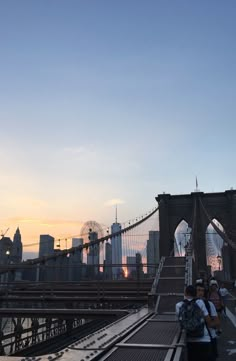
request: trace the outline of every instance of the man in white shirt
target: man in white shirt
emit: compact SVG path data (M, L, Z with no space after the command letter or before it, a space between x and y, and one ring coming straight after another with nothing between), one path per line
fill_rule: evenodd
M219 292L221 296L223 304L223 310L225 317L226 315L226 303L229 293L228 289L226 288L225 287L224 283L222 283L219 289Z
M197 306L201 309L204 320L206 324L204 327L204 332L202 337L189 337L187 334L187 345L188 361L207 361L211 360L212 355L211 340L209 333L206 326L210 327L214 327L214 323L212 322L207 309L203 301L199 299L196 299L196 289L192 285L188 285L185 290L185 295L184 300L196 302ZM181 301L176 304L176 314L179 318L181 308L185 301Z
M208 330L209 331L212 345L212 352L209 361L215 361L218 356L217 344L217 340L216 329L220 327L220 321L215 307L213 303L205 299L206 290L205 289L204 284L196 284L196 294L198 299L202 299L208 311L209 315L211 319L214 323L214 327L209 327Z

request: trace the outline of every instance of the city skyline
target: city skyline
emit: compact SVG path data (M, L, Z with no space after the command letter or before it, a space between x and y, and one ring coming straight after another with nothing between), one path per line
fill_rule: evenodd
M118 248L120 247L120 251L121 255L120 257L121 261L114 259L109 261L109 263L119 264L120 263L126 264L127 260L127 257L134 258L136 254L140 254L143 258L145 263L154 262L153 257L159 259L159 250L152 250L148 251L148 247L156 247L159 249L159 230L149 230L147 234L142 234L141 242L137 243L135 239L138 235L133 234L132 236L134 243L134 247L130 248L130 241L123 240ZM21 244L23 255L21 256L23 260L40 257L44 255L49 255L60 250L64 250L84 244L84 238L58 239L55 238L51 235L41 235L37 244L38 248L37 251L31 252L24 250L24 245ZM211 224L209 224L206 230L205 237L205 242L208 261L214 272L218 266L217 260L217 256L222 256L222 252L223 240L214 230ZM175 232L175 256L185 256L185 246L190 238L191 233L191 229L185 221L181 221L178 225ZM99 254L99 263L102 264L106 258L106 251L103 246ZM114 231L114 225L121 229L119 223L113 223L111 226L111 235ZM112 247L112 239L105 245L110 245L117 254L117 245ZM214 221L222 231L224 231L223 227L215 218ZM48 238L53 242L50 246L51 251L48 251ZM154 246L154 240L153 235L157 233L156 246ZM17 228L13 238L14 240L17 233L21 234L19 228ZM91 238L84 234L86 242L90 242ZM90 253L84 252L87 264L87 256ZM83 253L81 253L81 264L83 261ZM7 241L11 239L10 237L6 237ZM46 249L46 253L41 250ZM93 232L90 234L94 234L97 232ZM156 257L153 256L157 252ZM144 237L148 235L150 237ZM9 254L11 257L11 252Z
M0 153L1 171L0 181L1 203L0 230L4 231L9 228L8 234L12 234L16 228L20 228L25 246L37 242L40 234L52 234L57 238L80 235L80 229L87 220L94 219L101 224L110 225L113 220L112 214L115 203L119 208L119 222L123 223L144 213L157 205L155 195L163 193L180 194L194 192L196 175L202 192L223 191L235 186L236 170L233 166L233 157L236 151L235 140L236 49L234 45L236 6L235 1L229 0L226 5L219 0L206 2L202 0L195 3L184 0L172 3L153 0L147 2L142 0L85 2L72 0L30 2L26 0L1 1L0 9L1 59L0 113L1 133Z

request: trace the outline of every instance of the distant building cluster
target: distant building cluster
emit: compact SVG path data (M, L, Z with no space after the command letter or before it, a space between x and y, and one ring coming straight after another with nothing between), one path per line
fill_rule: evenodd
M16 230L12 240L3 233L0 242L0 263L7 272L0 274L0 281L5 282L18 280L41 281L51 281L62 282L69 281L74 282L89 279L119 280L124 278L135 279L139 277L155 277L160 258L159 244L160 240L160 232L155 230L150 230L145 245L139 252L134 246L138 244L135 240L134 234L131 243L127 245L123 242L121 233L122 229L121 225L117 220L117 214L115 221L111 226L110 239L102 244L96 242L101 235L101 227L95 222L87 222L94 228L87 228L85 243L91 243L91 246L84 247L84 238L72 238L72 248L68 254L65 249L61 251L60 241L55 242L54 237L48 234L44 234L40 235L39 244L39 253L38 255L40 262L34 262L30 265L22 260L23 250L21 235L19 227ZM211 267L212 271L221 271L223 268L228 266L224 264L224 255L221 251L223 245L222 240L209 226L206 235L206 244L208 259L208 263ZM183 237L177 241L174 248L181 244L176 255L183 256L181 246L185 245L187 240L187 236L191 236L188 230L184 233L182 228L180 234ZM13 264L19 265L19 269L16 270L10 269ZM227 246L224 251L227 252Z
M22 260L22 256L23 250L20 231L18 227L13 238L13 242L9 237L3 236L1 240L0 241L0 263L1 265L5 265L9 263L20 263Z
M84 238L72 238L72 252L68 253L64 252L61 256L56 258L57 254L61 254L60 244L55 243L54 237L48 234L40 235L39 244L39 259L43 259L39 264L33 264L29 267L22 259L22 254L23 250L20 231L18 227L12 240L8 237L3 236L0 240L0 264L5 265L9 268L9 272L1 276L2 281L24 280L35 281L56 281L60 282L69 281L75 282L84 279L94 279L117 280L127 277L132 279L138 277L154 277L159 263L159 231L149 231L149 238L146 243L146 249L145 266L144 268L142 256L140 252L136 252L134 256L128 256L124 255L125 251L122 248L122 236L120 232L122 228L120 223L116 220L111 227L111 239L102 246L95 241L98 239L98 233L90 228L88 238L92 246L86 250L83 248ZM22 264L18 271L11 272L11 264ZM101 247L104 247L104 258L102 261L100 255Z
M63 258L59 258L55 260L47 261L47 267L38 274L38 280L42 281L46 280L77 281L81 279L95 279L118 280L125 277L132 278L136 278L137 276L144 277L144 275L154 277L160 260L159 251L159 231L150 231L146 246L146 251L147 255L146 260L146 274L144 271L142 255L138 252L133 256L122 257L122 237L120 233L121 229L121 225L117 221L111 225L111 241L105 243L105 258L102 265L100 258L100 245L95 243L98 238L98 233L90 229L89 234L89 242L93 244L87 251L87 262L84 262L83 255L84 255L79 246L83 246L84 241L83 238L72 238L72 247L75 248L75 252ZM51 256L59 251L54 249L54 238L49 235L40 235L39 257ZM122 262L125 257L126 263Z

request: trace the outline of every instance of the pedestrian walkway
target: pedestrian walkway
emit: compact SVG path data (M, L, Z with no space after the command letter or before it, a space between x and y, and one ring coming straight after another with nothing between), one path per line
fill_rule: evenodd
M221 335L218 339L218 344L219 356L218 361L235 361L236 359L236 329L235 327L228 317L226 318L222 318L222 329L223 331Z

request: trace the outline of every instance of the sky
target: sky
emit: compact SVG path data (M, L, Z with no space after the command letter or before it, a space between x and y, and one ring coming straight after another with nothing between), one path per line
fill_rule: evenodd
M236 2L232 0L177 0L39 0L0 0L0 122L1 126L0 157L0 196L1 202L0 229L3 233L9 227L7 235L13 237L15 230L19 225L24 246L33 251L40 234L50 234L56 237L79 235L82 224L89 220L95 220L103 225L110 225L115 219L114 204L118 204L118 221L124 222L143 214L156 206L155 195L164 192L174 194L190 193L194 190L196 175L200 190L206 192L224 191L236 186L235 141L236 48L235 44L236 26Z

